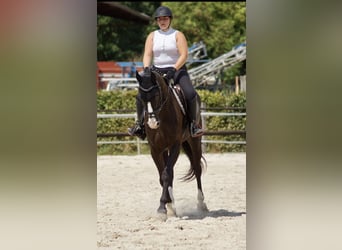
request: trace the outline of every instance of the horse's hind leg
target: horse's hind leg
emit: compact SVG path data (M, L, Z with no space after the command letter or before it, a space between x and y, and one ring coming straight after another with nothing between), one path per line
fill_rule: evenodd
M188 155L196 178L198 191L197 198L198 202L197 206L199 210L205 211L209 211L204 201L204 196L203 192L201 179L202 173L203 164L205 164L205 159L203 158L204 162L200 161L202 160L202 155L201 142L199 138L192 138L191 144L187 145L191 147L186 147L186 145L184 145L187 150L184 151L186 151Z
M166 203L167 210L167 214L170 216L176 216L176 212L175 201L173 194L173 189L170 185L168 188L169 195L171 199L171 203Z
M198 193L197 197L198 201L197 208L200 210L204 211L208 211L208 209L204 201L204 196L203 191L201 187L199 187L201 184L201 180L199 176L199 178L196 176L197 181L198 185Z
M201 180L202 170L202 165L201 158L198 162L196 161L195 173L197 183L198 193L197 197L198 201L197 208L202 211L208 211L208 209L205 203L204 202L204 197Z

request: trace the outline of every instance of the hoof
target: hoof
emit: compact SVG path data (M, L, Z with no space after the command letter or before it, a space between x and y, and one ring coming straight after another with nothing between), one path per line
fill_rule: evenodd
M157 211L159 214L166 214L167 212L166 208L159 207Z
M157 213L156 219L163 222L167 221L168 218L166 213Z
M167 214L168 216L172 216L176 217L177 216L176 214L176 210L173 204L172 203L168 203L166 204L167 208Z
M209 212L209 211L206 204L203 202L197 204L197 209L204 212Z

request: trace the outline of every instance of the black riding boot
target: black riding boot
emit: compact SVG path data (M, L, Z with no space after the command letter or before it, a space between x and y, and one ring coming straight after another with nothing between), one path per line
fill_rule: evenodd
M200 109L199 102L196 95L188 104L189 110L188 108L190 123L190 133L192 137L197 137L203 135L204 132L201 127L200 120L201 122L200 115Z
M133 136L137 136L141 139L144 140L146 137L145 129L144 124L144 108L139 98L136 99L137 117L138 115L137 120L135 124L132 128L128 128L128 131L129 135Z

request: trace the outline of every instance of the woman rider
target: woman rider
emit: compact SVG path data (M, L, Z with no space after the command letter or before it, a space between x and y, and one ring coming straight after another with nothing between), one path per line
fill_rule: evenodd
M192 137L202 136L203 132L199 123L200 119L200 109L197 100L197 93L192 84L185 65L188 55L188 50L187 41L183 33L170 27L173 16L171 10L165 6L159 6L155 12L155 19L158 23L159 29L150 33L146 39L143 59L144 71L143 80L147 82L151 80L151 64L153 58L153 64L152 68L159 72L166 75L166 79L173 79L175 83L179 84L183 91L187 102L188 110L188 118L190 122L190 133ZM144 108L139 98L137 97L136 102L138 118L136 124L127 130L130 135L135 135L143 139L146 137L144 126Z

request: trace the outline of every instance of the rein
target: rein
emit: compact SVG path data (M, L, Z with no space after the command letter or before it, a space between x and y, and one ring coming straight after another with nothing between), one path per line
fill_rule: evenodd
M162 109L167 101L168 101L169 97L169 94L170 90L168 86L168 92L164 101L160 104L158 109L156 110L155 111L156 114L159 114ZM158 84L159 90L159 91L162 97L161 99L163 99L164 95L163 97L162 92Z

